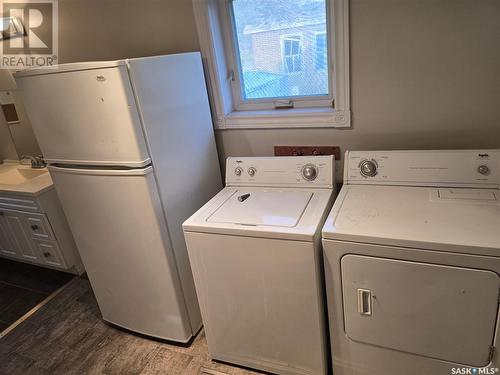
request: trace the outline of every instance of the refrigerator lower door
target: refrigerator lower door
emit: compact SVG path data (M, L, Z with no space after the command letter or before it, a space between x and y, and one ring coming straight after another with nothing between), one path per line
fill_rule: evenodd
M193 334L189 321L172 250L152 168L125 170L114 170L65 168L52 166L49 169L77 244L81 256L104 319L109 322L133 331L155 337L180 342L188 342Z

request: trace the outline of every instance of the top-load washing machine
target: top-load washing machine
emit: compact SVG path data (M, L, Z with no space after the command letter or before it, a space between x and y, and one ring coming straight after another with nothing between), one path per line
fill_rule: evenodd
M334 158L329 156L314 157L291 157L231 158L227 160L225 188L183 224L190 262L193 272L210 354L215 359L278 374L325 374L328 368L327 331L324 314L321 241L321 230L335 197Z
M429 151L347 152L345 160L344 185L325 224L323 238L329 321L334 375L398 375L493 374L498 371L498 309L500 285L500 226L499 153L495 150L469 150L465 151Z

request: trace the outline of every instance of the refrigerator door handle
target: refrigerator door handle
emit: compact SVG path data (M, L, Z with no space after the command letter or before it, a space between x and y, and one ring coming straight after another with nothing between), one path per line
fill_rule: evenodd
M152 165L147 166L143 168L133 168L135 169L127 168L101 168L103 167L95 168L82 167L68 166L69 167L62 166L51 165L47 167L49 171L60 173L76 174L95 175L120 176L141 176L147 175L153 171Z

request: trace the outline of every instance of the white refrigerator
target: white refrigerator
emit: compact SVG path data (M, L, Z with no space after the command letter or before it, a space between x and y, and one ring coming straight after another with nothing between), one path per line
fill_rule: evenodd
M56 67L19 72L15 76L36 136L46 160L57 191L73 233L103 317L108 322L142 334L178 342L188 342L201 327L202 323L181 224L222 188L221 176L200 53L181 54L106 62L92 62L60 65Z

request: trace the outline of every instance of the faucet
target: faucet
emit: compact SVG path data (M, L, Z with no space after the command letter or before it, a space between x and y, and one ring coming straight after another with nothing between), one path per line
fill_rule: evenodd
M37 156L23 155L20 160L29 159L31 162L31 168L36 169L40 169L45 168L47 164L46 163L43 158L43 156Z

